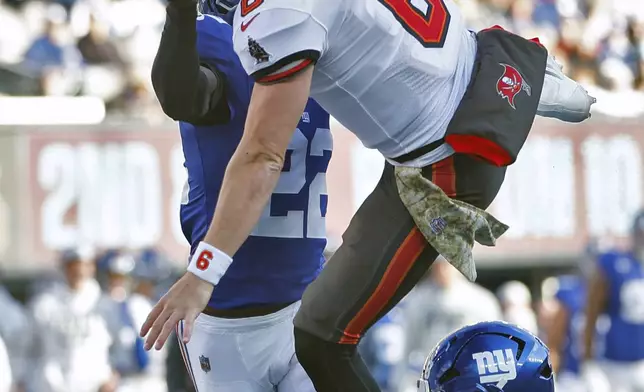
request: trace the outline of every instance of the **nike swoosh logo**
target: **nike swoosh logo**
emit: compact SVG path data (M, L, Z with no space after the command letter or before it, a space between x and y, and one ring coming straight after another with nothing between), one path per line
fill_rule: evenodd
M255 20L258 15L259 17L259 13L258 13L245 23L243 20L241 23L241 31L244 32L245 32L251 23Z

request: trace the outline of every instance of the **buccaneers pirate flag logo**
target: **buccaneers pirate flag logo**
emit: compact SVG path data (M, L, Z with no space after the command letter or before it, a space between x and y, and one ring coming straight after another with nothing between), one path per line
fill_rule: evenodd
M497 92L502 98L507 99L510 106L514 109L516 109L515 104L515 98L521 91L525 91L528 96L531 96L531 87L524 79L517 69L507 64L500 63L504 70L503 73L497 82L497 87L496 85Z

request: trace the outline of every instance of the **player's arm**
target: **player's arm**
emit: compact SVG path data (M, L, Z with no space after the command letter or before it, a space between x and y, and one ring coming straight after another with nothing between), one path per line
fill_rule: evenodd
M243 243L256 225L267 202L275 187L283 166L286 150L303 112L309 96L314 66L322 53L326 42L326 29L307 12L291 9L259 7L254 13L236 14L233 38L235 49L245 69L257 82L254 88L242 139L226 170L216 210L210 229L204 238L204 242L213 246L227 255L232 257Z
M219 196L217 208L208 232L195 251L186 273L155 306L141 329L141 336L147 335L145 348L150 349L154 343L157 350L161 349L170 334L180 320L184 320L182 341L189 342L195 319L207 304L213 290L232 262L232 257L250 234L275 187L283 167L286 150L308 100L313 68L309 67L295 75L272 85L256 85L253 91L243 137L227 167Z
M177 121L184 121L199 125L203 125L219 123L228 116L228 109L225 101L224 86L224 75L211 65L201 63L197 48L197 5L195 0L173 0L168 3L166 14L166 20L159 48L153 64L151 77L154 90L163 110L168 116Z
M193 254L187 272L155 306L141 330L141 336L147 335L146 350L154 345L160 350L179 320L184 320L182 341L189 342L194 321L207 304L214 288L233 262L232 258L255 226L277 183L283 167L287 148L308 100L314 66L321 54L326 40L326 30L309 13L291 9L265 9L260 7L254 14L244 15L246 19L235 17L235 49L246 71L258 82L253 90L243 136L227 167L214 216L208 232Z
M585 313L584 344L584 360L591 360L595 357L594 346L594 342L596 334L596 324L599 317L604 310L606 305L609 284L604 274L602 273L601 268L596 268L590 279L588 286L588 295Z
M279 83L268 85L257 84L253 91L244 133L239 145L227 167L219 197L218 205L210 228L203 241L212 245L228 255L234 255L249 235L257 223L266 204L276 185L283 168L286 150L299 121L308 99L312 75L313 67L309 67L298 74Z
M555 300L555 305L556 309L553 315L552 320L546 332L546 338L548 346L551 351L551 356L552 366L555 373L559 371L561 360L561 351L563 347L566 335L566 331L569 323L569 313L566 307L558 300Z

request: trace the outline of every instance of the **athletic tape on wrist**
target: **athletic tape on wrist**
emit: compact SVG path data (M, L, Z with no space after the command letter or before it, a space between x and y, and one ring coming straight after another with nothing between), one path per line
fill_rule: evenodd
M232 262L232 258L225 253L213 246L204 242L200 242L191 259L187 270L202 279L216 285L224 274Z

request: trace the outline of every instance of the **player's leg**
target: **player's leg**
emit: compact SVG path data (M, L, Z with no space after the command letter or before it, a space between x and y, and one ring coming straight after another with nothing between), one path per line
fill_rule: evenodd
M191 341L187 344L182 344L181 339L183 326L180 322L177 329L177 335L187 369L194 383L197 392L266 392L273 391L273 387L268 378L270 360L272 356L268 342L258 334L252 336L256 341L256 346L254 352L249 352L240 346L240 342L250 339L242 328L239 332L233 324L249 319L237 319L233 320L219 319L202 314L195 323ZM264 358L259 359L264 354Z
M293 320L297 311L300 306L300 301L290 306L288 310L284 312L280 323L273 328L274 344L275 359L271 365L269 376L271 382L275 387L275 391L280 392L316 392L316 391L310 379L300 364L295 353L295 349L293 331Z
M294 344L291 347L293 351L288 362L287 372L283 379L277 384L277 392L315 392L316 390L307 374L301 365L294 351L295 349ZM293 329L291 324L289 329L287 332L289 336L293 337ZM290 343L294 343L292 339Z
M304 295L302 307L295 320L296 351L300 361L313 381L318 392L344 392L379 391L378 387L356 351L356 346L364 332L404 297L423 276L438 254L427 243L399 198L393 167L387 164L380 182L355 215L343 237L343 244L333 256L318 279L311 284ZM471 156L458 154L425 169L425 175L444 190L447 195L484 209L492 202L503 180L505 169L492 166Z
M380 310L383 300L389 299L399 282L414 265L420 276L433 262L431 254L418 263L413 263L428 246L398 196L393 167L387 164L379 183L357 212L343 236L343 243L325 267L321 275L309 286L304 295L302 306L295 320L295 339L297 356L313 381L318 392L379 391L378 386L356 349L361 329L366 327ZM361 307L370 312L349 325L354 315L359 314ZM380 293L373 300L368 301L373 293Z

